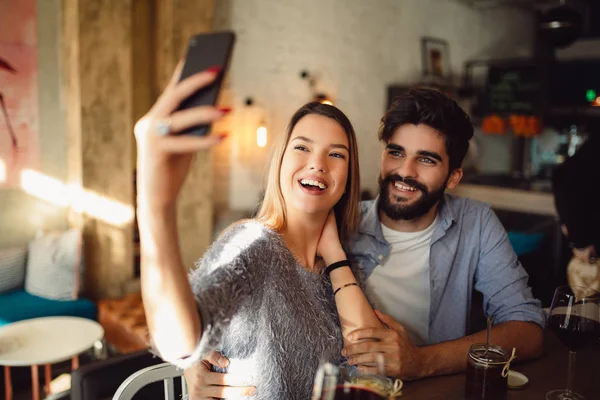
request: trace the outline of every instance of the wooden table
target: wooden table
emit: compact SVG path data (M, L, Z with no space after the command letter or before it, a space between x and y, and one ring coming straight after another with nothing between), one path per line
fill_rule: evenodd
M520 364L511 364L511 369L525 374L529 379L528 385L518 390L509 390L507 400L528 400L545 399L545 395L548 391L556 389L564 389L566 385L568 360L568 350L555 337L551 332L546 331L545 335L544 354L541 358ZM401 399L438 400L464 400L465 373L449 376L429 378L413 382L405 382ZM589 400L600 400L600 344L596 343L577 352L573 390L583 395Z

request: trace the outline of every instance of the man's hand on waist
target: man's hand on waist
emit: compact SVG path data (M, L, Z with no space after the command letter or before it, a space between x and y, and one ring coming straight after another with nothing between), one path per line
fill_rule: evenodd
M355 343L343 349L342 354L347 357L350 365L356 365L361 373L377 373L376 363L378 353L383 356L385 375L406 380L413 380L423 377L421 349L414 345L408 336L403 326L387 315L376 310L377 317L388 328L367 328L354 331L349 335L349 340Z
M191 367L184 372L185 378L188 386L189 400L205 400L217 398L234 399L246 396L251 396L255 393L256 388L248 385L248 377L241 375L226 373L212 372L212 366L217 366L223 368L228 367L229 360L216 351L211 351L202 362Z

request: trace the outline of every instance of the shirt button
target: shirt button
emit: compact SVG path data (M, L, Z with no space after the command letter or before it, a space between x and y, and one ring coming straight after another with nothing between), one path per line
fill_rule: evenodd
M379 261L383 260L384 256L380 254L381 255L377 255L379 256L377 257Z

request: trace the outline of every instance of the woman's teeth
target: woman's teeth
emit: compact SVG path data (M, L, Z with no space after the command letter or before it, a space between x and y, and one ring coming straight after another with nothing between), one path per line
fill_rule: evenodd
M317 187L322 190L324 190L328 187L323 183L318 181L307 179L303 179L299 182L304 186L312 186Z

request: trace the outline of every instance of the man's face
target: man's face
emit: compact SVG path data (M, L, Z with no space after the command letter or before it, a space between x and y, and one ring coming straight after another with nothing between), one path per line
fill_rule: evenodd
M442 197L447 187L454 188L462 176L462 170L449 171L449 159L446 149L444 136L434 129L426 125L405 124L397 128L383 152L380 177L379 176L380 194L379 208L392 220L414 220L424 215L434 207Z

